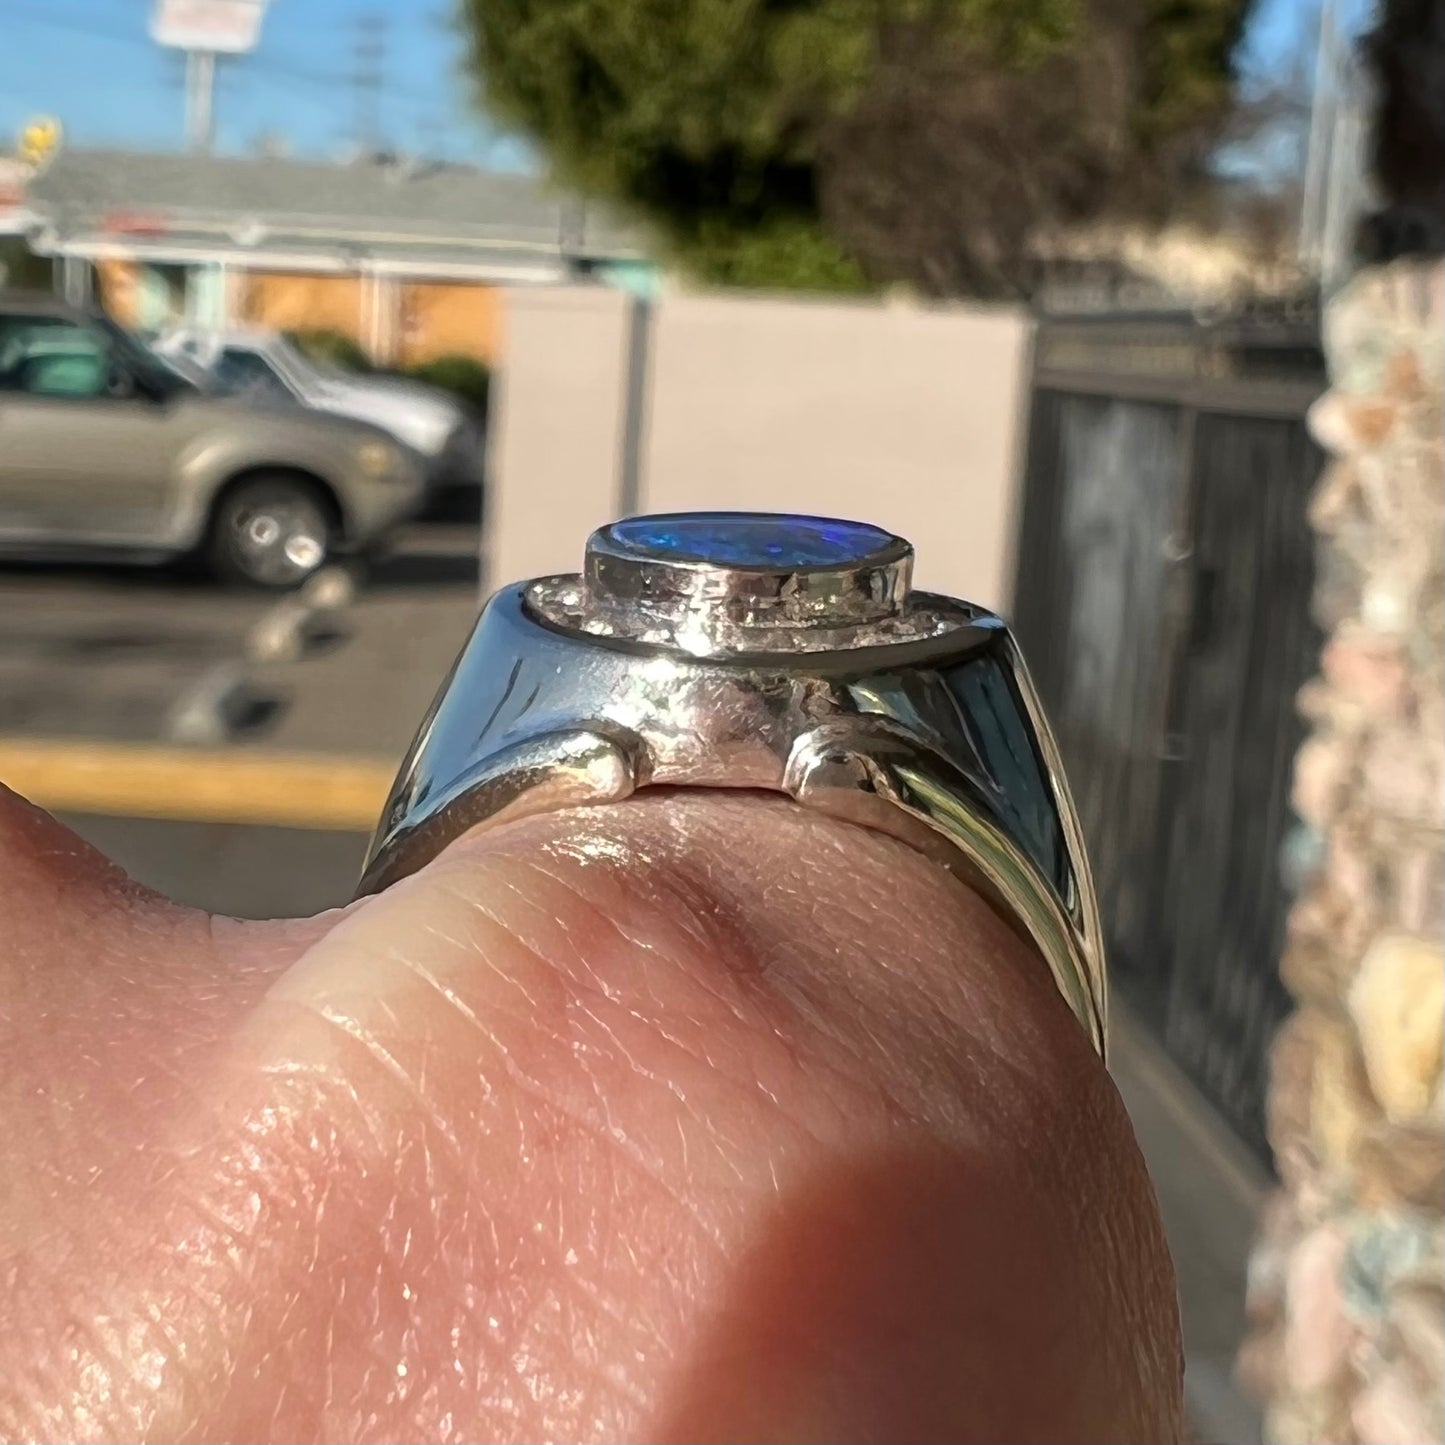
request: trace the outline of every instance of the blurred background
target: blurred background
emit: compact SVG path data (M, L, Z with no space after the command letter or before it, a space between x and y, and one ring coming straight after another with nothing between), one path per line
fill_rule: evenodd
M1445 1098L1441 1091L1445 469L1445 0L461 0L0 0L0 779L53 808L140 879L194 905L247 917L298 914L345 902L400 755L493 584L576 567L586 532L620 514L704 506L859 515L916 541L920 583L1001 609L1015 626L1052 715L1089 835L1119 1003L1113 1065L1159 1189L1180 1275L1190 1408L1201 1439L1388 1442L1445 1440Z

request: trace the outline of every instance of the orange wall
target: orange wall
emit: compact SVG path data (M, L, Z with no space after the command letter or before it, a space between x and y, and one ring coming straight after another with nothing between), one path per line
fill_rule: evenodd
M397 288L399 315L396 319L396 356L380 359L408 365L446 355L469 355L492 365L499 359L502 339L502 308L498 289L486 285L437 282L405 282ZM287 330L333 329L367 344L366 309L370 299L368 285L356 276L320 276L275 272L253 272L237 277L234 298L237 320Z
M238 320L284 330L335 330L359 341L363 339L363 290L360 278L353 276L319 276L273 272L251 272L242 278L237 288Z
M132 327L137 324L139 310L137 289L139 278L139 264L128 260L101 258L94 263L99 302L106 312L122 326Z
M502 340L502 308L499 290L486 285L421 282L402 284L398 360L404 366L446 355L467 355L492 365L500 359Z
M500 288L481 284L422 281L401 283L395 290L399 313L389 329L396 339L395 356L375 359L409 365L449 355L467 355L493 366L500 363L504 336L504 312ZM361 277L261 271L231 271L231 305L236 321L284 330L334 329L366 346L370 292ZM139 264L127 259L109 258L96 262L99 296L106 310L123 325L139 325Z

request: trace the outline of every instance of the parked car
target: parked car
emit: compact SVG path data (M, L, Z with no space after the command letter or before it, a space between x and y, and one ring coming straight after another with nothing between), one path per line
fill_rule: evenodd
M260 407L209 394L161 363L139 340L104 316L71 308L53 299L0 293L0 555L20 558L118 556L153 562L196 552L222 578L268 588L293 587L338 552L368 548L419 507L426 492L423 468L415 454L378 426L289 407Z
M150 345L163 359L208 375L214 391L272 401L290 400L314 409L366 420L387 430L424 457L433 486L481 485L484 435L480 421L459 399L438 388L405 378L352 373L313 358L279 332L261 328L210 330L183 327L162 331Z

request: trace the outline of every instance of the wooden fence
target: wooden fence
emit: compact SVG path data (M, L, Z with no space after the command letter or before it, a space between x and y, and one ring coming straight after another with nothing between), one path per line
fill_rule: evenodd
M1289 895L1282 859L1292 820L1288 799L1292 757L1302 734L1293 699L1316 663L1319 639L1309 613L1314 558L1304 510L1321 461L1302 419L1325 382L1317 334L1308 326L1241 328L1168 318L1047 322L1039 331L1013 620L1056 729L1089 839L1115 984L1248 1143L1262 1154L1266 1047L1288 1006L1277 968Z

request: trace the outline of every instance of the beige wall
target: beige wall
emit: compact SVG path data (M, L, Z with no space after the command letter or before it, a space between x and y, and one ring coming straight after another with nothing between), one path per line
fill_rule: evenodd
M507 356L493 386L490 410L487 513L483 585L487 589L512 580L578 569L586 534L615 517L623 423L623 380L626 368L629 298L622 292L600 287L517 287L506 292Z
M1022 420L1027 401L1030 323L1016 310L780 300L709 295L666 296L655 305L639 479L639 508L646 511L728 508L802 511L856 517L890 527L916 543L919 584L1007 610L1011 592ZM494 580L576 568L585 532L619 512L630 300L600 287L511 291L507 295L508 353L494 415L502 430L493 458L491 535Z
M857 518L887 527L915 542L918 584L997 607L1007 606L1011 588L1016 466L1030 330L1021 312L977 308L930 309L874 304L678 296L659 306L654 342L649 424L641 493L643 511L663 511L718 507L811 512Z

